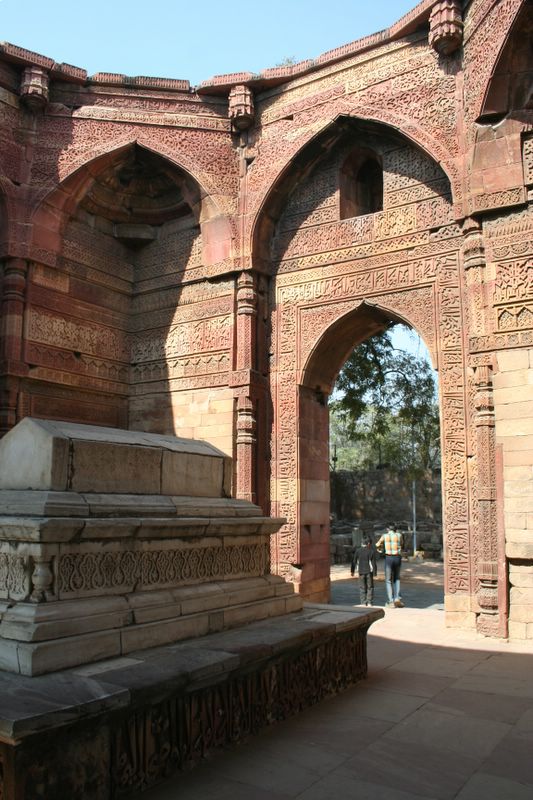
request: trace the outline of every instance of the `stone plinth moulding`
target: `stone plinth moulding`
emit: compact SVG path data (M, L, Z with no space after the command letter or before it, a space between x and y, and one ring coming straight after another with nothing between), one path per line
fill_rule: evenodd
M41 111L48 102L49 96L49 75L47 71L41 67L32 65L25 68L22 75L20 91L21 100L32 112Z
M461 45L463 37L463 23L461 3L460 0L441 0L433 6L430 16L430 21L429 44L439 53L445 55L449 55L456 51Z
M247 130L253 124L255 115L254 101L253 94L250 88L244 85L237 85L230 90L229 99L229 107L228 114L234 128L239 131Z
M231 458L202 441L91 426L25 418L0 441L0 669L27 675L36 675L227 629L253 620L264 619L300 610L303 602L282 578L270 574L270 536L280 528L282 521L263 516L257 505L230 497Z

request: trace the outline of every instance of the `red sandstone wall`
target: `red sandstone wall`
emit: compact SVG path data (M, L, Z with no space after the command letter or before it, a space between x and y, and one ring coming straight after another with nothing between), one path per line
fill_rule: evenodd
M395 318L405 319L422 334L440 371L443 446L448 620L489 633L505 634L506 561L501 555L506 523L497 516L499 484L492 379L501 352L530 347L533 328L529 200L533 184L528 49L531 19L525 0L473 0L465 5L464 50L438 55L428 44L429 13L446 5L422 2L399 28L293 70L292 80L275 70L258 80L248 75L218 80L198 94L182 82L101 75L89 81L83 71L8 47L0 59L0 245L3 262L0 393L0 422L4 431L27 413L166 431L207 438L235 455L237 492L287 517L288 522L272 551L282 573L301 579L301 590L318 599L328 595L325 561L327 476L324 469L327 447L324 396L351 345ZM142 248L121 244L107 223L114 221L111 198L102 223L88 199L97 181L121 195L112 173L123 154L136 147L159 156L164 172L183 184L191 214L156 220L157 236ZM353 145L376 148L384 164L384 211L348 220L339 220L339 169L344 153ZM37 113L22 106L19 94L24 64L35 63L51 76L49 102ZM255 96L255 117L251 129L238 134L228 118L228 90L238 82L248 83Z

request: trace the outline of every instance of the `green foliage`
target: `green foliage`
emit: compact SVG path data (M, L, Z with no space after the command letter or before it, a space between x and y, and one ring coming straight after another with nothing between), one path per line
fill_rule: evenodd
M440 465L440 430L435 378L432 368L426 360L394 347L390 329L369 339L354 349L339 375L330 405L331 429L331 443L337 447L337 468L366 469L386 464L392 469L415 477Z

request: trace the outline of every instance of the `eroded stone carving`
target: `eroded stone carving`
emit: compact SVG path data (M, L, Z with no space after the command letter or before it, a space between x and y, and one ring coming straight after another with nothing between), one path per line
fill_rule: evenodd
M232 88L229 94L229 116L233 126L239 131L247 130L253 123L255 114L253 93L250 88L244 85L237 85Z
M32 65L25 68L22 75L20 91L21 98L23 102L30 110L34 112L43 110L49 99L49 75L47 71L41 67Z
M431 11L430 18L430 24L429 43L436 51L445 55L450 55L461 46L463 35L462 5L460 0L442 0L436 2Z
M270 574L269 538L282 522L263 517L257 505L229 499L230 460L210 445L197 441L26 418L0 442L0 597L11 602L0 621L0 657L5 669L32 675L193 636L300 608L302 603L286 583Z

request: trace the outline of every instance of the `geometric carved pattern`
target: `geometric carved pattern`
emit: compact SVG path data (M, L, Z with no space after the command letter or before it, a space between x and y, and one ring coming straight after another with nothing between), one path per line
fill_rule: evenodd
M447 535L447 554L446 559L448 567L446 593L470 592L470 538L469 531L466 438L465 391L461 329L461 304L457 255L442 261L439 278L440 361L442 365L441 407L442 413L441 418L443 449L443 467L445 498L444 512Z
M495 283L494 302L496 303L529 297L533 297L533 259L528 259L502 263L498 267Z
M267 574L269 566L269 546L264 544L238 546L195 548L138 552L134 551L62 554L59 558L57 570L60 595L100 592L114 589L131 590L133 586L144 588L211 581L230 577L235 575L260 576Z
M523 304L498 308L497 313L497 330L502 331L533 328L533 302L526 305Z
M125 334L88 322L80 323L71 319L54 316L48 312L33 307L28 316L28 329L27 336L29 340L45 344L58 345L79 352L116 360L126 360L130 357Z
M523 155L525 178L525 183L529 185L533 184L533 137L529 137L524 140L523 149Z

